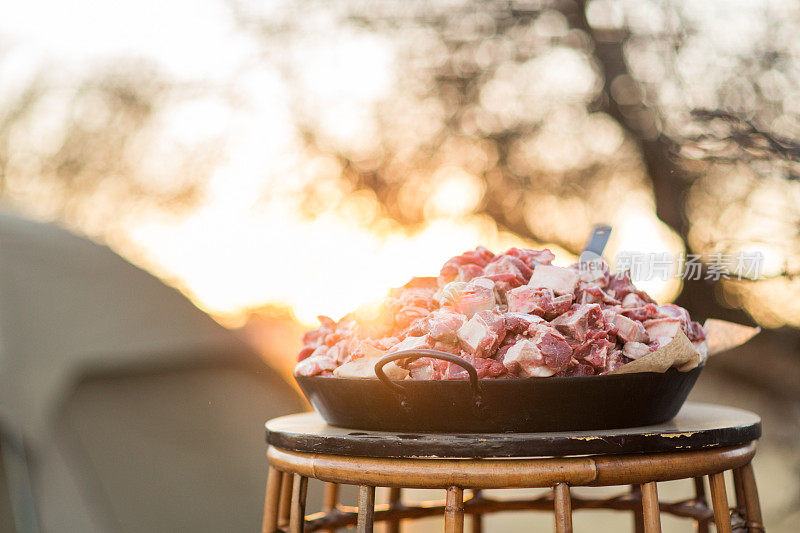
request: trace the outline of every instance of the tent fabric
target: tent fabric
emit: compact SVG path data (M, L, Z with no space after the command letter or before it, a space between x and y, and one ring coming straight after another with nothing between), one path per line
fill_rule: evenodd
M181 294L151 275L127 262L108 248L77 236L54 225L38 223L0 211L0 424L13 423L21 428L27 440L35 446L40 442L59 400L84 371L147 364L166 364L205 357L215 353L253 353L248 346L197 308Z
M243 341L194 306L187 298L108 249L56 226L27 220L0 209L0 434L21 435L27 451L32 491L40 529L46 532L73 531L237 531L258 529L266 470L263 421L304 408L296 392ZM0 493L0 509L6 508Z

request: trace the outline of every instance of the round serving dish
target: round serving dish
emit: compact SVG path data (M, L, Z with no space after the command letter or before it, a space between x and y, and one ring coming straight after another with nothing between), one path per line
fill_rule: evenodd
M311 376L296 376L297 382L313 407L330 425L356 429L407 432L530 432L605 429L644 426L665 422L677 415L702 370L702 365L684 373L672 368L663 373L650 372L574 377L480 379L472 373L470 380L386 380Z

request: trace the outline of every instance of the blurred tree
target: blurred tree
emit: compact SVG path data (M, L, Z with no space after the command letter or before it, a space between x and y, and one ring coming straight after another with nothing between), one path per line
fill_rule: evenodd
M157 137L152 130L160 109L170 97L174 98L178 90L167 85L155 69L140 62L121 61L113 65L104 65L70 84L54 85L55 80L43 72L14 94L14 101L4 103L0 111L0 194L7 202L19 204L43 217L66 220L98 238L106 237L129 210L154 207L176 212L194 203L201 189L212 157L203 145L181 152L179 161L160 157L152 145Z
M397 76L390 94L371 109L374 135L357 143L330 135L319 106L308 100L308 91L295 90L295 118L309 156L334 158L340 171L333 178L350 191L368 190L376 196L385 214L410 227L438 214L432 202L441 183L451 179L464 188L479 181L480 199L472 208L516 234L578 250L591 222L610 219L630 195L650 197L657 216L683 239L689 251L702 254L733 253L776 246L785 266L772 274L788 281L799 251L800 203L790 203L778 214L782 235L775 233L775 224L763 224L763 205L753 205L754 190L770 190L796 197L796 145L785 138L800 131L800 112L793 97L800 74L792 28L800 16L799 8L769 3L732 15L677 2L539 0L528 2L369 3L303 3L303 10L331 23L332 34L294 13L260 18L243 4L233 3L241 23L263 39L264 50L283 66L288 80L296 81L305 64L286 50L301 41L336 42L336 31L373 35L389 42L395 55ZM747 320L735 307L744 306L768 322L756 288L742 289L739 282L686 281L678 301L699 315ZM308 184L304 204L313 213L326 205L317 180ZM750 33L731 38L723 33L739 29ZM742 190L734 199L729 191Z

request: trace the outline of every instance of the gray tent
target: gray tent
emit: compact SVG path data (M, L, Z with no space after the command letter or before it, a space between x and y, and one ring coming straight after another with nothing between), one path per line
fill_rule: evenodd
M0 430L2 434L2 477L9 481L0 493L0 531L14 531L11 509L19 531L71 532L116 531L255 531L259 526L266 468L263 423L268 418L304 408L294 390L259 358L252 348L192 305L185 297L103 247L59 228L0 212Z

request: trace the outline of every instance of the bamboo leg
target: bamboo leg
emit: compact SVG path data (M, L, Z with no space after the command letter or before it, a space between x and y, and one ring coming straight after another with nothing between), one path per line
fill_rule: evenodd
M447 491L445 511L445 533L463 533L464 518L463 495L463 489L456 487L449 487Z
M746 499L744 495L741 472L741 468L735 468L732 472L735 502L731 516L732 530L741 529L746 526L747 518L745 503Z
M289 533L303 533L305 522L305 510L308 478L295 473L294 477L290 516Z
M657 486L656 482L648 482L641 486L645 533L661 533L660 513L657 490Z
M373 533L374 513L374 509L375 487L369 486L360 486L359 492L358 505L357 533Z
M741 478L743 491L745 502L746 516L748 531L752 533L764 531L763 520L761 513L759 498L752 464L750 463L741 468Z
M554 488L555 523L557 533L572 533L571 499L569 486L565 483L559 483Z
M323 502L323 509L327 514L336 509L338 502L339 485L335 483L325 483L325 488ZM336 533L334 528L322 530L325 533Z
M286 528L289 523L293 486L293 474L289 472L283 472L282 477L280 503L278 517L278 526L281 528Z
M471 533L482 533L483 529L482 515L476 513L471 515ZM472 489L472 499L477 500L481 498L481 491L478 489Z
M735 509L744 517L746 512L744 491L743 486L741 472L741 468L737 468L732 471L733 477L733 483L735 494Z
M722 533L732 533L725 483L724 473L718 473L709 476L710 481L711 497L713 507L715 524L717 532Z
M396 508L401 505L401 489L393 487L389 489L389 508L392 509ZM400 520L398 519L387 521L386 526L386 533L400 533Z
M637 485L632 485L630 493L634 497L639 501L640 505L633 510L634 525L634 529L635 533L644 533L644 516L643 511L641 505L642 494L641 493L641 488Z
M262 526L262 533L274 533L277 527L278 513L278 508L280 497L282 473L270 465L268 471L268 475L266 488L265 505Z
M705 485L703 476L694 478L695 494L695 501L703 505L707 505ZM709 524L708 520L696 521L696 533L709 533Z

